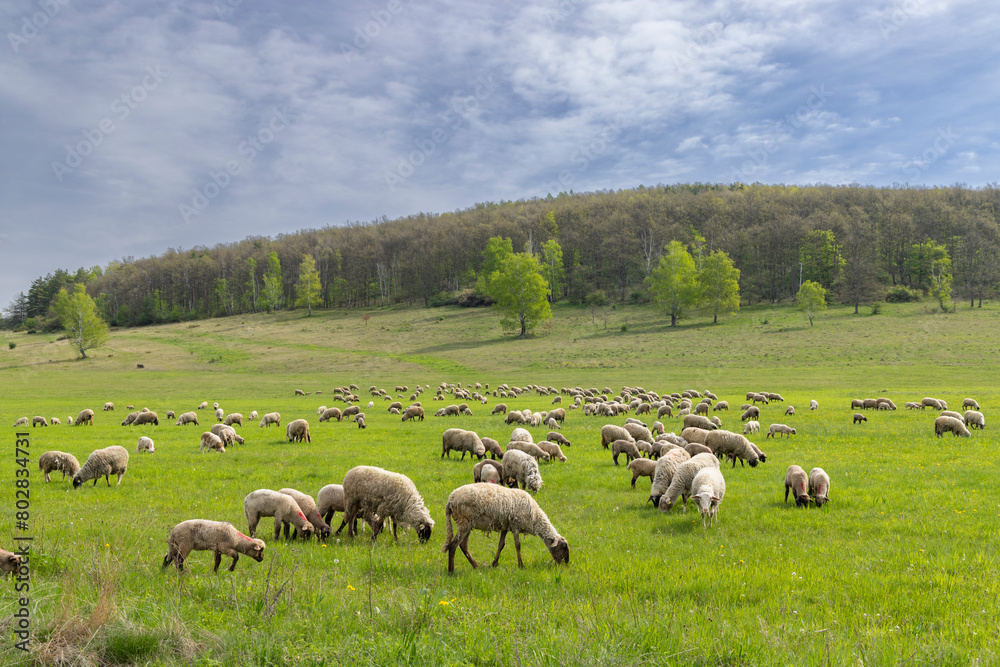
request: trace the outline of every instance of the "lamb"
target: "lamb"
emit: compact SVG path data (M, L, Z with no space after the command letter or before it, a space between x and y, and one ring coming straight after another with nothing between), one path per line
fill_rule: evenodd
M893 401L891 399L884 397L880 397L876 399L876 405L877 409L883 410L887 409L892 410L896 410L897 408Z
M710 431L694 427L690 427L684 429L681 433L681 438L687 442L685 443L693 442L702 444L706 444L707 435L711 432Z
M210 432L203 432L200 439L200 452L204 452L208 450L214 450L222 453L226 452L223 441L217 434Z
M627 467L632 473L632 477L631 486L633 490L636 488L636 482L638 478L644 476L649 477L652 483L657 463L649 459L637 458L629 462Z
M56 417L54 417L49 420L51 425L60 425L61 423L60 419Z
M962 406L964 408L969 408L974 411L982 410L975 399L969 398L964 398Z
M623 427L608 424L602 427L601 432L601 443L603 448L607 449L609 444L617 440L626 440L634 443L634 437Z
M493 469L499 473L499 483L502 483L503 477L503 466L501 462L485 460L476 464L473 470L474 483L475 481L477 483L487 481L484 479L485 471L488 467Z
M857 424L861 422L866 422L867 420L866 416L860 413L854 413L853 418L852 424Z
M550 417L551 418L547 419L544 425L548 428L553 429L560 429L561 427L555 419Z
M658 503L659 512L669 512L677 500L681 496L685 513L688 498L691 492L691 485L698 471L704 468L710 467L719 468L720 464L717 458L711 454L701 453L680 464L676 470L667 489Z
M197 408L199 410L208 408L208 404L207 401L204 401L198 405Z
M705 445L709 447L716 456L727 456L732 460L733 468L737 458L746 461L752 467L756 467L759 461L759 457L752 445L743 435L723 430L718 430L709 433L706 438Z
M622 427L633 437L631 438L637 441L644 441L650 443L654 443L654 438L648 428L644 424L627 423Z
M546 436L546 440L560 444L560 445L571 446L570 441L564 436L560 433L555 431L549 431Z
M31 425L33 429L36 425L47 426L49 425L47 420L41 416L34 416Z
M354 420L357 425L359 429L366 429L366 424L363 413L362 414L356 415Z
M482 460L485 456L485 446L476 432L456 428L446 429L442 436L442 450L441 459L447 455L450 459L450 451L454 450L462 453L462 461L467 453Z
M829 496L830 480L828 474L821 468L815 467L809 471L808 482L808 492L812 497L817 507L822 507L822 505L830 501Z
M376 540L384 525L386 519L392 518L394 537L399 523L414 527L421 542L425 542L430 538L434 522L413 482L404 475L369 466L357 466L347 472L344 479L345 511L338 533L348 524L348 535L354 537L354 520L360 516L373 527L372 541Z
M43 474L45 482L50 482L50 473L55 471L62 472L62 480L66 479L67 475L72 479L80 469L80 465L77 459L71 454L58 451L47 451L40 456L38 461L39 469Z
M503 456L503 451L499 444L499 442L494 439L482 436L481 441L484 446L485 452L489 454L492 460L496 460Z
M169 410L166 414L166 418L169 420L175 418L175 413L173 410Z
M935 420L935 433L939 438L946 432L952 432L954 436L970 437L970 432L962 420L947 416L939 417Z
M331 527L323 518L319 511L317 506L312 497L297 490L292 488L281 488L279 492L292 498L296 503L301 511L313 527L315 533L319 538L324 539L329 536L332 531Z
M109 487L110 483L109 477L112 473L117 475L118 479L116 486L120 484L122 477L127 471L129 456L128 451L123 447L115 445L93 451L79 470L73 475L73 487L77 488L87 481L93 479L95 487L100 477L104 476Z
M224 418L225 414L223 409L221 408L217 408L215 414L218 422L222 422Z
M173 561L179 571L183 571L183 562L192 550L210 550L214 552L214 562L213 573L217 571L223 555L229 556L233 559L228 571L234 571L240 554L246 555L259 562L263 560L263 553L266 545L262 540L251 538L239 532L231 523L197 519L192 519L180 523L173 527L168 538L168 551L163 561L162 568L166 568Z
M280 414L276 412L271 412L273 413L268 413L263 416L259 424L259 427L269 427L272 423L280 427L280 422L281 418Z
M248 494L244 499L244 513L248 523L250 537L256 537L256 529L260 518L266 516L274 517L274 539L278 541L283 525L285 540L289 539L290 526L294 526L296 530L296 535L308 540L314 532L313 527L292 497L269 489L259 489Z
M783 424L771 424L769 427L769 431L765 437L772 437L773 439L775 433L779 433L783 436L785 434L792 435L796 434L796 430L793 428Z
M155 452L155 446L154 442L150 437L143 436L138 439L136 447L136 452L140 454L144 452L152 453Z
M323 422L328 421L334 419L339 422L342 418L342 414L340 409L336 407L332 407L324 410L322 414L319 417L319 422Z
M322 515L324 520L327 524L331 523L336 511L345 511L344 496L344 490L342 484L330 484L321 488L317 496L316 501L317 511Z
M420 406L415 406L411 405L402 413L401 420L404 422L411 419L417 419L420 421L424 421L424 409Z
M615 440L611 445L611 449L613 456L614 465L618 466L618 455L625 453L628 463L635 459L640 458L640 453L635 441L619 440Z
M114 403L112 402L106 402L103 407L103 411L113 411L114 409Z
M808 507L811 499L807 491L808 478L804 470L800 466L792 464L787 470L785 480L785 502L787 503L789 491L792 490L794 493L796 505L800 507Z
M784 415L793 415L795 414L795 410L794 406L790 405L785 409Z
M538 491L543 485L537 462L533 457L521 451L508 449L504 454L501 460L505 483L510 486L516 485L533 493Z
M157 412L139 412L132 424L134 426L149 424L157 425L159 424Z
M744 428L743 434L746 435L759 432L760 426L759 422L755 420L747 421Z
M22 574L21 569L23 561L23 556L1 549L0 550L0 573L7 574L11 574L12 578L16 574ZM25 573L28 571L25 568Z
M755 406L750 406L741 416L741 421L747 421L751 419L755 420L759 418L760 412L759 408Z
M460 547L473 568L479 567L468 549L468 539L472 529L500 532L498 549L492 565L496 568L508 532L513 532L519 567L524 568L520 550L520 533L534 534L542 539L557 565L569 562L569 544L555 529L544 512L527 492L495 485L480 485L472 484L460 487L451 493L446 505L447 535L443 551L449 554L448 572L454 572L454 557L456 549ZM453 520L457 527L457 532L453 526Z
M252 421L258 419L258 411L254 410L249 414L248 419Z
M309 423L304 419L297 419L287 424L286 429L286 437L289 442L311 442L311 438L309 430Z
M74 425L80 426L85 423L89 425L93 425L94 412L90 409L84 409L79 413L77 417L74 421Z
M537 444L538 449L539 448L547 454L549 459L555 458L562 462L566 462L567 458L563 453L559 445L553 442L547 441L542 441Z
M139 414L136 410L128 414L121 424L123 426L127 426L132 425Z
M530 425L533 427L537 427L541 426L542 422L542 415L539 413L534 413L529 419Z
M321 416L327 409L327 406L323 405L322 405L317 408L317 416Z
M692 481L690 497L694 499L700 511L704 528L711 527L716 519L719 506L724 497L726 488L725 481L720 470L714 467L707 467L698 471ZM706 526L706 517L708 521Z
M233 424L237 424L242 426L243 419L243 415L240 413L232 413L227 415L223 421L223 424L227 426L232 426Z
M814 410L818 409L819 405L817 401L815 400L810 400L809 402L809 406L810 410Z
M983 413L973 410L966 410L963 416L964 423L971 429L974 428L985 429L985 419Z
M211 427L210 431L221 439L224 445L231 445L235 443L244 444L244 439L238 435L233 427L222 424L216 424Z
M199 425L197 414L198 413L192 412L181 413L176 424L177 426L189 424Z
M508 443L506 451L515 450L523 452L531 456L537 461L543 459L549 461L549 454L532 442L521 440L513 440Z

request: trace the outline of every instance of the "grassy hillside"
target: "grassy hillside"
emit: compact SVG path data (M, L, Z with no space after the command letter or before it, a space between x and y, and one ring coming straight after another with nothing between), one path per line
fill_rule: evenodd
M454 309L373 311L367 325L357 311L231 318L116 332L107 345L82 362L55 337L14 335L15 349L0 348L0 424L6 423L9 455L0 465L0 476L15 480L14 432L30 433L34 653L25 658L6 643L0 653L9 664L487 664L993 664L1000 648L994 608L1000 514L990 422L1000 404L995 384L1000 337L997 308L942 314L918 304L886 307L877 317L831 307L811 328L802 314L786 308L749 308L716 326L697 316L672 331L653 307L622 307L595 324L584 310L557 306L554 319L528 341L502 335L488 311ZM518 570L511 538L497 568L472 569L459 553L454 577L446 574L444 505L451 490L471 481L471 462L439 458L443 430L458 425L506 443L511 428L490 413L498 398L462 417L402 423L377 399L363 431L348 423L317 423L316 407L334 404L331 389L354 381L367 405L367 387L484 383L604 386L640 385L659 392L709 388L737 408L748 390L777 391L787 400L764 407L760 423L785 422L799 431L789 439L752 438L769 454L766 464L722 469L728 483L717 526L705 532L695 512L662 514L647 503L649 480L629 488L630 473L600 447L599 427L613 421L570 411L562 433L573 442L566 463L543 463L539 503L570 545L571 564L557 568L537 537L521 539L526 569ZM268 546L262 564L242 557L234 573L211 574L211 553L193 552L185 575L159 570L171 526L190 517L226 520L245 530L241 499L256 488L294 487L313 495L357 464L379 465L411 476L437 522L429 544L419 544L413 531L401 531L399 541L331 538L325 544L273 541L270 518L259 529ZM248 441L221 454L198 454L198 437L215 419L200 410L201 426L177 427L163 418L167 410L188 411L202 401L218 401L227 412L280 411L283 423L303 417L312 425L312 443L289 445L280 430L248 424L238 430ZM43 483L34 460L50 448L71 452L83 463L90 450L118 443L133 452L129 470L119 487ZM932 412L902 410L903 402L941 396L956 410L967 395L979 399L989 427L967 439L934 438ZM831 504L800 511L782 502L784 471L791 464L822 467L832 476ZM86 406L98 412L93 426L9 429L19 416L68 417ZM868 423L852 426L850 398L889 395L901 409L868 414ZM121 427L126 405L147 406L162 416L157 427ZM0 505L0 546L11 547L16 512L11 491ZM473 533L469 548L481 563L490 563L499 536ZM513 409L548 410L553 398L527 394L503 401ZM17 605L12 582L0 598L0 619L10 619ZM135 441L143 433L156 440L156 454L136 456ZM739 414L720 413L726 428L740 429ZM421 397L429 413L441 405L430 390ZM104 401L115 401L115 413L100 412ZM292 396L295 388L323 395ZM539 441L548 429L530 429ZM664 424L679 433L679 419Z

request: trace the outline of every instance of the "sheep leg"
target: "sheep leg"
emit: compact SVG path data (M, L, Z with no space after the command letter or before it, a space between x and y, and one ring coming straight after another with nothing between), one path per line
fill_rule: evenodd
M499 562L500 555L505 545L505 541L507 533L507 530L502 530L500 536L499 540L498 547L495 558L492 564L492 567L497 567Z
M524 567L521 556L521 548L519 536L519 531L513 531L514 540L518 563L518 567L523 569Z
M116 486L120 485L124 472L120 472L122 473L118 473L118 480L116 484Z
M374 542L382 530L384 526L385 520L382 516L379 516L372 526L373 531L372 540Z
M787 503L790 488L786 483L785 490L785 495L784 502Z
M214 550L214 562L213 573L217 573L218 568L221 562L221 558L222 554L219 550Z
M274 540L276 541L280 538L281 530L281 521L275 516L274 529Z
M328 524L332 524L332 519L335 513L335 511L331 509L332 510L328 510L324 517L325 522Z
M390 517L386 520L391 520L392 522L392 528L393 532L394 540L398 542L397 528L397 524L395 520Z
M631 486L633 490L636 488L636 482L638 478L638 475L634 474L631 482Z

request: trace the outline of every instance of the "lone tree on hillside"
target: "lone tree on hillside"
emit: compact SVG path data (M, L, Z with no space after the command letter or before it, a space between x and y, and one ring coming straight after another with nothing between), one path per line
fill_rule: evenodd
M68 333L72 344L79 352L82 358L87 358L86 350L99 347L105 343L108 337L108 325L98 314L94 300L86 292L86 287L81 283L77 283L71 295L64 288L59 291L55 305L55 311L59 318L62 326Z
M551 311L548 301L548 284L541 274L541 267L535 256L525 253L516 253L501 261L498 269L491 274L488 281L489 289L488 295L494 299L494 307L500 318L502 327L506 330L513 330L520 326L520 337L524 338L530 330L542 321L552 317Z
M735 314L740 310L739 269L735 268L732 261L724 251L716 250L702 260L702 267L698 274L698 278L701 285L703 301L711 307L713 312L713 324L717 324L718 313Z
M813 325L813 318L817 313L826 309L825 290L819 283L812 281L805 281L801 286L796 296L796 302L800 310L804 311L809 319L811 327Z
M316 267L315 260L312 255L304 254L300 264L299 277L296 287L296 294L295 307L307 307L308 311L307 316L311 316L311 308L322 304L320 275Z
M693 306L697 301L699 293L695 263L693 258L681 242L675 240L665 247L666 252L661 257L658 265L646 280L651 294L664 312L670 315L672 327L676 325L677 318L681 316L686 308Z

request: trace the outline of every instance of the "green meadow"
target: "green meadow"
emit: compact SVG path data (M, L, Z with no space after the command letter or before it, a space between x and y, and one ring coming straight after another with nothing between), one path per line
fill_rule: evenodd
M14 536L32 535L30 606L33 639L28 654L14 648L15 582L0 580L0 662L13 665L326 665L359 664L482 665L987 665L999 663L1000 518L994 417L1000 409L1000 307L942 313L931 304L885 305L877 316L834 305L812 325L792 307L753 306L717 324L697 312L674 330L653 306L620 306L599 316L565 305L527 341L504 334L487 310L450 308L359 311L287 312L115 331L107 344L80 361L57 335L8 334L0 342L0 426L7 429L0 476L10 481L0 499L0 547L11 549ZM631 473L599 445L601 425L625 422L569 411L562 433L571 441L566 461L540 464L545 485L535 498L570 545L570 564L556 566L538 537L522 537L523 570L518 568L511 538L496 569L489 567L499 536L473 532L469 549L484 566L474 571L459 551L454 576L446 572L444 507L451 490L472 481L473 461L440 458L442 431L459 426L506 443L512 427L490 413L495 403L538 411L550 409L553 397L533 393L471 405L473 416L434 418L435 409L461 400L432 401L440 383L607 387L640 386L659 393L709 389L734 408L719 414L726 429L742 431L739 408L747 391L781 392L786 401L762 407L760 434L751 437L769 456L758 468L723 466L728 489L715 526L705 531L696 511L661 513L648 503L649 479L630 489ZM263 563L242 557L234 572L212 573L212 553L192 552L183 574L161 567L171 526L190 518L225 520L246 531L241 501L253 489L293 487L312 495L359 464L380 466L411 477L437 522L429 543L421 544L411 529L379 538L332 536L323 543L273 541L269 517L258 528L267 545ZM56 472L47 485L36 467L45 450L66 450L83 462L92 450L115 444L130 450L130 466L120 486L88 483L76 490ZM247 443L220 454L199 454L199 436L215 422L210 410L199 410L200 426L175 426L164 414L193 410L201 401L218 402L226 413L281 412L282 428L236 427ZM929 396L942 398L956 411L967 396L979 400L988 425L968 438L934 437L934 412L904 410L903 404ZM783 501L785 469L823 467L832 479L829 505L803 510ZM15 432L30 435L30 518L27 532L15 529ZM356 383L368 426L318 422L317 406L334 406L334 388ZM405 404L418 384L427 420L403 423L366 390L374 384ZM891 397L899 410L867 413L868 423L852 425L851 398ZM128 404L158 412L160 426L121 427ZM283 425L297 417L310 420L312 443L286 443ZM59 417L63 425L14 429L17 417ZM798 434L771 440L762 432L774 421L794 426ZM67 426L66 420L86 407L96 411L94 426ZM141 434L155 439L155 454L134 453ZM666 418L665 428L680 433L681 420Z

